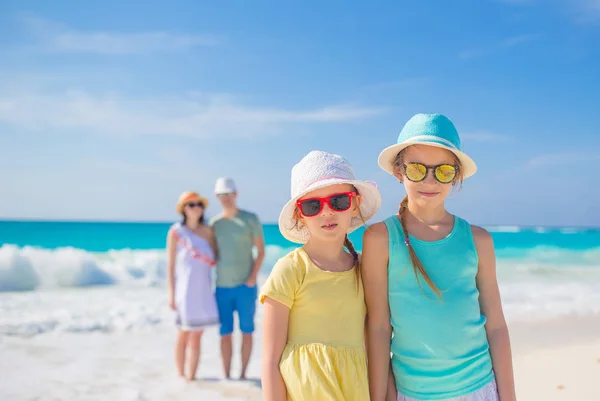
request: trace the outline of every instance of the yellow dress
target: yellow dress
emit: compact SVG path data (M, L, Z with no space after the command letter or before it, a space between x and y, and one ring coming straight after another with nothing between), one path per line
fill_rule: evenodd
M286 385L288 401L369 401L367 365L364 341L366 308L361 280L357 276L356 268L343 272L329 272L322 270L313 263L301 247L285 255L277 262L261 290L260 299L262 304L267 296L280 302L290 308L287 344L283 352L279 366L281 374Z

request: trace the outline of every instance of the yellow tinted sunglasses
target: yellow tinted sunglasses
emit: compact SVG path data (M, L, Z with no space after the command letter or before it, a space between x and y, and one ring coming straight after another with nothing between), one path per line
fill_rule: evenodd
M433 170L435 179L439 182L444 184L451 183L456 176L459 167L448 164L442 164L434 166L428 166L421 163L412 162L404 164L404 171L405 175L410 181L419 182L425 179L429 170Z

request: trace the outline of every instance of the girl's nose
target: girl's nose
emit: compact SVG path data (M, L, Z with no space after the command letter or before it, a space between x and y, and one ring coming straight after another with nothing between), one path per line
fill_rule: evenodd
M431 184L435 184L439 181L436 180L434 174L436 173L432 170L428 169L426 175L425 179L422 181L425 183Z
M321 215L325 215L328 216L334 213L330 206L328 202L325 202L325 203L321 212Z

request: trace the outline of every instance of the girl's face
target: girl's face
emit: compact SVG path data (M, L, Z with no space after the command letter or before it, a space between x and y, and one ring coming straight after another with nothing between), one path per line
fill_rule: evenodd
M312 191L303 196L297 203L297 216L299 223L305 225L309 231L312 238L328 241L340 239L346 235L350 226L352 218L359 214L360 198L351 185L347 184L337 184Z
M204 211L204 205L202 202L198 201L192 201L187 203L184 207L184 211L188 219L196 220L199 219L202 215Z
M422 207L432 207L442 205L458 176L458 168L454 154L447 150L433 146L421 145L412 145L404 151L402 163L396 167L396 177L404 183L409 199L413 202Z

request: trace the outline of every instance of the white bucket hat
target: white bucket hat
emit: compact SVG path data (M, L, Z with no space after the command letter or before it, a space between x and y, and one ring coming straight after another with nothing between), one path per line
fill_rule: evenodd
M214 191L216 195L232 193L236 193L237 191L235 183L233 179L229 177L221 177L216 180Z
M360 181L355 179L352 166L341 156L321 151L311 151L297 164L292 168L291 177L291 198L285 205L280 214L278 223L280 231L285 238L295 243L306 243L310 235L307 228L303 226L298 227L294 219L294 214L297 200L311 191L331 185L342 184L351 184L357 189L361 197L360 210L360 215L352 218L349 233L355 230L365 222L372 218L380 208L381 202L381 196L375 183L368 181Z

